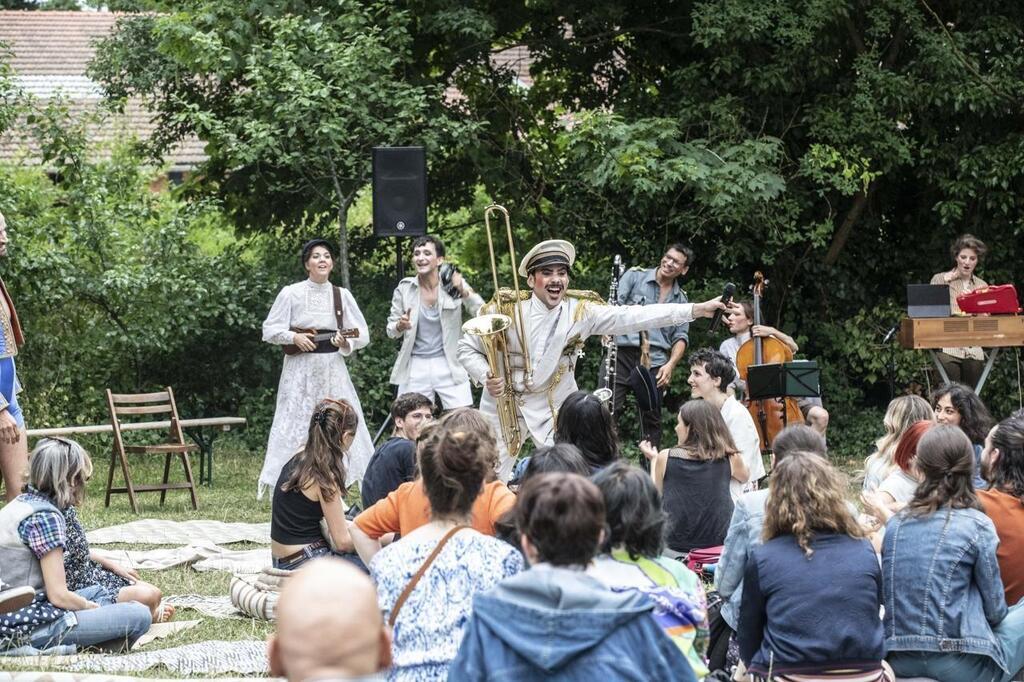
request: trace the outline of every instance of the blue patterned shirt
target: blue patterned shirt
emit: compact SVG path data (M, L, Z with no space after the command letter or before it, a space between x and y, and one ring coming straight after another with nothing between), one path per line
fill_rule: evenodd
M524 567L523 555L509 544L471 529L464 529L455 534L444 547L413 590L399 613L393 632L393 666L389 673L389 680L400 680L404 682L443 681L448 679L448 667L458 651L471 612L474 595L494 586L503 579L522 571ZM405 538L380 550L370 563L371 574L377 585L379 606L387 619L399 596L413 576L436 546L437 539L425 541L414 538Z

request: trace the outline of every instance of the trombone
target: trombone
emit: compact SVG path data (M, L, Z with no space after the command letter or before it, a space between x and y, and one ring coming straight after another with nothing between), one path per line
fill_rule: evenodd
M463 333L479 337L488 363L490 376L499 376L499 368L505 380L504 392L496 400L497 413L504 441L510 456L515 457L522 443L517 406L517 394L513 387L513 368L508 347L508 333L510 329L516 334L522 353L524 370L523 383L526 388L532 387L533 373L521 307L521 297L514 244L508 210L496 203L485 207L485 223L494 289L494 309L498 312L477 316L467 321L462 327ZM504 314L503 301L510 292L499 287L491 224L491 212L498 212L504 217L513 277L513 287L510 315Z

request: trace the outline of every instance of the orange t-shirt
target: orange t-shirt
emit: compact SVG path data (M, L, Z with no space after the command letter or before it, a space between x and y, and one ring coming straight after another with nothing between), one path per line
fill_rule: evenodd
M396 532L403 536L430 522L430 506L421 478L403 484L357 516L353 522L370 537L376 539L388 533ZM484 485L472 508L472 527L481 533L493 536L495 532L495 522L515 505L515 496L502 481L493 481Z
M1024 596L1024 504L1015 496L996 490L978 490L977 493L985 512L991 519L995 527L999 541L997 552L997 559L1004 587L1006 602L1011 607Z

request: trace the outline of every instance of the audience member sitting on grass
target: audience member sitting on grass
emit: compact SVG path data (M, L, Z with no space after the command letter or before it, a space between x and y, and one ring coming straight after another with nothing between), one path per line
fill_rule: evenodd
M506 543L471 528L473 504L483 488L486 477L494 471L495 453L494 440L475 431L457 430L443 419L440 424L430 429L420 444L419 471L429 506L430 520L377 553L370 564L371 573L377 584L380 606L394 632L392 680L447 680L449 664L459 647L474 595L523 570L522 555Z
M920 483L921 475L916 466L916 458L920 440L932 428L937 424L932 419L917 421L908 428L898 442L894 455L894 461L897 466L882 482L874 493L864 493L864 500L877 500L879 506L895 511L903 508L913 497Z
M350 404L343 400L324 399L318 403L311 418L305 447L283 466L273 493L271 524L271 551L275 568L292 570L312 558L332 554L331 546L323 535L320 522L324 519L337 552L351 553L354 549L342 500L345 490L344 456L355 438L359 416Z
M550 446L542 446L533 451L531 455L523 460L524 466L517 465L515 469L517 478L509 481L510 490L516 491L530 479L544 473L573 473L586 477L590 475L590 468L577 447L568 443L557 443ZM502 515L496 524L496 536L519 550L521 546L515 520L515 508L512 507Z
M690 372L688 381L693 399L704 399L720 411L735 446L732 450L738 450L746 467L747 476L740 478L733 478L730 482L731 494L734 500L742 494L756 489L759 481L765 474L761 450L760 438L754 421L746 407L738 401L729 386L736 376L736 370L731 360L720 352L704 347L690 356Z
M606 404L588 391L576 391L568 396L558 410L554 436L555 443L567 443L577 446L593 473L619 459L619 443L612 416Z
M390 413L395 426L392 436L375 451L368 464L361 483L362 509L368 508L404 483L414 480L416 473L416 440L422 427L433 420L432 410L433 404L427 397L415 392L407 392L398 396L391 406Z
M610 465L593 476L591 480L601 492L605 504L607 536L604 541L603 551L588 568L587 573L616 591L634 590L651 597L655 605L653 616L686 656L698 680L709 673L704 657L708 641L707 603L703 585L697 575L680 562L662 556L666 516L661 507L661 499L650 477L646 472L622 460Z
M710 614L711 642L709 657L712 670L724 669L731 670L739 660L739 652L734 633L738 627L743 589L743 577L751 550L761 542L766 506L772 487L743 494L736 501L721 556L715 572L715 585L722 600L721 607ZM791 453L799 451L812 453L825 457L827 453L826 443L819 431L804 424L794 424L783 429L772 443L773 468Z
M122 568L118 563L100 556L91 551L84 528L79 520L75 505L70 505L62 510L66 532L64 551L64 569L66 582L70 591L78 591L99 584L118 602L140 602L149 608L154 622L162 622L172 618L175 610L170 604L161 606L162 592L156 586L141 580L136 570ZM85 451L77 442L62 438L54 438L41 441L35 450L49 460L68 456L68 452L75 450L75 458L86 457ZM58 449L59 453L42 453L44 449Z
M680 557L693 549L723 545L733 510L733 499L730 492L730 480L747 481L748 471L744 459L737 449L720 410L707 400L692 400L683 404L678 411L676 430L678 441L676 447L657 452L648 441L641 441L640 449L651 462L651 473L656 487L663 497L662 502L669 519L666 554Z
M422 442L437 429L443 428L475 434L480 439L482 456L488 459L485 482L475 500L471 500L472 508L471 520L473 528L486 535L496 535L496 523L515 505L515 496L504 483L494 478L498 457L495 439L490 424L477 409L465 407L455 409L422 430L418 449L419 467L422 473L422 458L432 456L422 451ZM430 504L422 478L403 484L357 516L350 529L359 555L367 564L380 549L386 536L393 533L403 536L430 522Z
M844 496L846 482L821 455L795 452L784 455L772 472L761 543L751 549L744 576L741 612L737 632L741 660L754 679L818 680L851 679L879 682L893 679L881 662L886 652L879 613L882 579L876 554L853 515Z
M615 592L584 572L597 553L602 538L605 521L603 498L594 484L576 474L547 473L531 478L521 491L516 508L523 549L532 568L475 597L461 648L450 669L450 680L580 680L691 681L697 679L679 648L652 618L654 603L637 591Z
M334 558L321 558L309 562L285 581L277 605L277 631L268 639L268 656L271 675L285 678L290 682L338 680L380 680L378 673L387 669L391 663L391 638L378 607L375 588L369 577L349 563Z
M975 488L986 488L987 484L981 476L980 463L984 440L994 422L986 406L972 389L962 384L954 383L941 386L933 391L930 398L936 421L942 424L947 424L961 428L971 441L975 458L975 468L972 481Z
M894 398L889 404L883 419L885 434L875 442L875 451L865 459L863 491L874 492L886 478L897 469L894 457L899 440L909 427L917 421L934 419L934 412L927 401L916 395L907 395Z
M991 487L987 490L977 490L978 497L985 512L993 522L999 541L997 556L1007 604L1016 604L1024 595L1024 418L1010 418L992 428L986 439L982 460L982 474Z
M1024 601L1007 609L996 553L998 538L992 522L981 510L972 483L974 459L971 441L959 428L939 424L922 436L917 452L917 467L924 479L906 508L892 517L887 524L882 551L886 642L889 662L899 677L928 677L942 682L1009 681L1024 664Z
M148 606L134 601L115 603L120 595L111 593L101 585L90 585L76 591L69 589L64 570L64 555L67 544L67 530L62 510L83 500L86 483L92 472L92 463L83 448L69 441L42 439L29 459L29 482L23 493L0 510L0 560L5 580L15 587L29 585L37 591L30 605L0 616L0 647L16 647L25 645L42 650L61 645L115 649L127 648L149 629L153 618Z

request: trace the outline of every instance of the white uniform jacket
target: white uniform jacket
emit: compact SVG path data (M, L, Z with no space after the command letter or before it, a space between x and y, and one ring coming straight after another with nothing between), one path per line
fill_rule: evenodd
M557 307L550 309L533 295L519 303L533 370L532 385L524 386L523 358L518 336L511 329L506 332L512 369L511 386L519 396L520 427L525 439L527 431L537 445L551 445L557 410L567 396L578 389L573 372L586 338L593 335L615 335L651 328L676 325L693 320L692 304L659 304L639 306L609 306L600 302L594 293L595 301L568 294ZM474 382L481 385L488 375L488 365L480 338L464 334L458 343L458 358ZM498 423L495 399L484 389L479 409L493 421L501 455L498 473L503 480L507 480L517 453L507 453ZM493 311L493 302L481 308L481 314Z
M390 384L400 385L408 382L413 347L416 337L420 304L419 284L416 275L401 280L393 293L391 307L386 326L386 334L393 339L402 338L402 343L390 377ZM450 296L443 287L438 287L438 300L440 307L440 322L442 331L444 352L453 381L457 383L466 381L467 377L457 358L457 345L460 337L463 320L463 309L467 310L470 316L475 315L483 303L482 297L474 291L467 299L456 299ZM397 323L406 310L410 311L410 329L398 332Z

